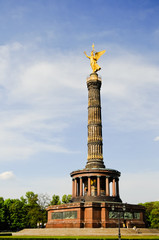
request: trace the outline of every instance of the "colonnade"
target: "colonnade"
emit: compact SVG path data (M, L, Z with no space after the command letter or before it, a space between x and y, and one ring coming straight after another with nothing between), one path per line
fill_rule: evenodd
M72 196L73 198L77 197L88 196L106 196L119 197L119 179L116 177L100 176L96 175L98 176L91 176L85 177L87 176L81 177L76 177L72 178ZM112 182L112 189L110 189L110 186Z

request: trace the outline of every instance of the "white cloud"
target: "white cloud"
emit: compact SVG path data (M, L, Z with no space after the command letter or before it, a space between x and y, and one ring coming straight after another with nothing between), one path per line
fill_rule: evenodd
M158 136L154 138L154 141L159 141L159 136Z
M18 101L22 100L28 103L32 102L32 104L39 104L51 101L53 104L53 100L63 102L61 97L65 98L66 97L63 93L67 94L66 87L68 92L70 88L76 90L84 88L84 85L80 84L79 77L78 73L74 80L74 76L72 72L72 64L71 60L66 61L64 55L62 60L59 56L57 60L45 61L38 61L20 70L16 86L12 89L10 89L10 93L13 99L13 101L17 100ZM69 98L67 99L64 99L68 101Z
M156 126L159 126L159 111L156 102L158 102L159 90L159 72L158 67L147 62L139 55L132 56L134 55L126 53L118 57L112 57L105 62L105 68L103 72L103 76L102 97L106 100L103 106L107 114L107 119L115 126L119 128L123 127L131 129L156 128Z
M0 173L0 180L6 180L14 178L14 175L12 171L5 171L7 172Z
M0 70L0 74L3 78L2 84L3 88L1 92L1 96L2 102L0 114L0 161L21 159L21 160L29 158L32 155L42 151L46 151L68 153L72 153L72 151L63 146L62 139L59 134L69 126L68 119L72 118L71 114L73 108L76 112L81 110L78 108L74 105L78 98L74 98L68 93L73 89L81 89L82 84L77 83L79 76L76 80L70 77L74 74L71 74L72 68L71 63L64 55L62 60L61 56L57 56L58 60L50 60L42 61L37 59L27 62L27 58L22 60L24 47L19 43L12 43L14 44L3 46L1 47L0 58L5 59L4 68ZM72 95L76 96L75 90ZM15 57L10 56L15 54Z
M2 112L0 123L1 123L0 130L0 162L7 160L11 161L21 159L21 160L26 159L35 154L43 151L56 152L62 152L67 153L71 152L71 151L62 146L62 140L58 137L58 133L64 130L67 126L67 124L60 122L56 123L56 117L55 119L51 116L45 112L45 114L31 111L27 112L20 112L14 111L16 112ZM49 123L46 122L49 121Z
M150 171L145 171L147 172L127 173L122 173L122 175L120 178L120 192L121 198L124 202L133 203L142 203L152 201L157 201L159 198L159 192L156 190L158 189L159 173L158 171L154 172Z

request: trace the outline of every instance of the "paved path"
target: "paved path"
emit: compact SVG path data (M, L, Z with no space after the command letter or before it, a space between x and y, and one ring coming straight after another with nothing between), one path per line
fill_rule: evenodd
M23 230L16 233L13 233L13 236L111 236L118 235L118 228L96 228L90 229L92 228L58 228L45 228L43 229L23 229ZM159 236L159 229L149 229L143 228L135 230L131 229L126 229L122 228L121 231L121 235L124 236L128 235L137 236L135 235L148 236L150 235L155 236Z

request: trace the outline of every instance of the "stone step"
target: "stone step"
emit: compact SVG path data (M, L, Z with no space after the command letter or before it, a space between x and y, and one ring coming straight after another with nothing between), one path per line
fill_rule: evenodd
M94 229L88 228L46 228L42 229L24 229L18 232L14 233L13 232L13 236L95 236L116 235L117 237L118 233L118 228L92 228ZM121 228L121 235L154 235L159 236L159 229L150 229L142 228L134 230L135 229L130 228L126 229L127 228Z

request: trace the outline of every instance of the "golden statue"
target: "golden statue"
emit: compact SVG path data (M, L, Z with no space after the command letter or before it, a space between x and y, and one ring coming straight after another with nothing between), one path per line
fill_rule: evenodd
M84 53L86 56L86 57L90 59L90 64L92 68L93 72L96 72L100 70L101 68L97 63L97 61L101 56L102 55L105 53L105 50L98 52L96 52L94 48L94 43L92 46L91 56L88 56L85 51Z

